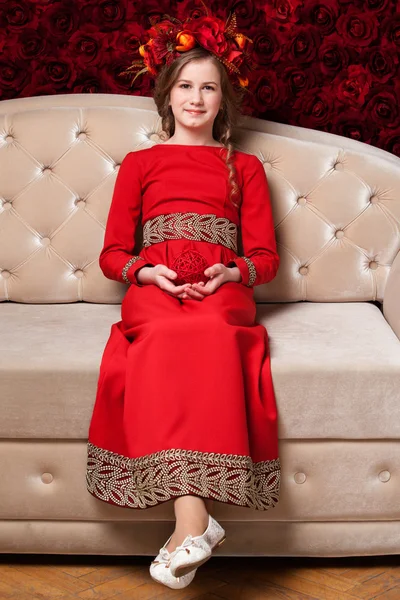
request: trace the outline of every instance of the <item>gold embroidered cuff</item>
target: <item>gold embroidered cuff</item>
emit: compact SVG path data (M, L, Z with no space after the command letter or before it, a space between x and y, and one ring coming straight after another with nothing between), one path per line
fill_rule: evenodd
M249 287L253 286L256 279L257 275L256 269L254 264L248 257L242 256L242 257L245 261L248 267L249 271L249 280L247 286Z
M125 282L129 284L133 283L128 279L127 274L127 272L132 265L139 260L145 260L140 256L133 256L126 264L123 269L122 272L122 276Z

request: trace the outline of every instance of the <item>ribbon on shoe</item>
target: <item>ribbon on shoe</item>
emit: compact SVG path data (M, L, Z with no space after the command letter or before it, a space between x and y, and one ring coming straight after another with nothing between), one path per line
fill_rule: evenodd
M170 553L164 546L159 551L159 553L156 558L151 564L149 569L152 579L172 589L181 589L189 585L195 577L196 569L185 575L177 577L173 576L170 570L170 561L175 552Z
M170 568L171 574L177 577L186 576L186 574L191 572L211 557L212 553L212 549L206 541L199 536L195 537L189 534L185 539L181 545L176 547L171 558Z
M196 569L210 558L214 549L225 541L225 531L213 517L209 514L209 522L206 530L202 535L193 537L190 533L185 539L182 544L175 549L171 556L170 569L172 575L178 577L185 575Z

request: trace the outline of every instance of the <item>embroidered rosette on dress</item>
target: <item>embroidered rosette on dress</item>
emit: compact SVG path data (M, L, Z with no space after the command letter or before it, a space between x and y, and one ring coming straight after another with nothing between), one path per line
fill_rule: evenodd
M237 225L225 217L219 217L214 214L202 214L191 212L186 213L176 213L162 214L146 221L143 225L143 246L147 247L151 245L172 239L180 239L184 238L189 240L204 241L210 242L216 244L221 244L233 250L237 253Z
M164 450L138 458L131 458L97 447L88 441L87 446L87 467L86 478L88 491L98 499L124 507L144 509L183 495L197 495L230 504L261 510L266 510L275 506L279 499L281 466L279 458L253 463L250 456L243 455L212 453L182 449L172 449Z

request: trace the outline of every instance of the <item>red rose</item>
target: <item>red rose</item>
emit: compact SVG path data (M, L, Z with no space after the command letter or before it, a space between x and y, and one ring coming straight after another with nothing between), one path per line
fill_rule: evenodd
M34 5L28 2L24 2L23 0L7 0L3 5L0 12L2 19L2 26L7 27L10 31L22 29L24 27L29 23L33 27L37 27L38 23L38 18L34 10Z
M71 93L112 93L114 87L109 87L103 79L103 71L97 68L91 67L79 73L72 86Z
M363 62L368 64L368 67L371 73L383 83L387 82L396 76L399 64L399 58L398 53L394 51L395 50L383 43L380 48L374 47L367 50Z
M208 17L202 17L185 24L185 28L193 33L199 44L212 53L221 55L227 52L228 48L228 44L224 36L225 23L221 19Z
M0 59L0 90L2 87L5 91L10 90L12 93L14 98L19 96L22 89L29 77L30 71L30 66L27 62L20 60L14 60L12 61L3 53Z
M94 25L87 25L79 31L74 33L69 39L68 52L73 59L76 69L83 69L90 65L96 65L104 61L105 54L104 51L106 44L106 34L101 34Z
M368 0L366 1L367 9L368 7L371 11L380 12L387 9L390 2L390 0Z
M345 108L337 114L331 131L332 133L367 143L371 143L371 141L376 132L376 127L370 120L366 120L359 110L352 108L347 109Z
M277 23L271 21L267 29L263 27L260 31L260 33L255 33L252 38L253 40L253 52L255 61L260 65L269 65L277 62L280 60L282 53L282 49L286 41L286 35L281 32Z
M294 29L294 36L290 43L290 48L289 52L291 59L297 63L300 62L308 62L316 59L317 49L321 42L321 36L319 32L315 27L309 26L299 26Z
M343 46L343 41L339 35L335 33L324 39L318 50L318 64L320 69L325 76L331 76L343 70L350 62L350 51L355 52Z
M371 12L365 11L361 11L357 8L351 8L348 12L340 15L336 23L336 30L343 39L345 43L358 47L363 46L369 46L372 41L376 39L378 32L378 21L376 15Z
M266 20L269 23L275 21L278 23L295 23L299 21L299 14L298 10L302 4L302 0L277 0L274 2L269 4L264 8L265 12Z
M140 24L140 26L147 30L154 23L164 20L164 14L170 14L171 4L170 0L147 0L139 2L138 1L128 2L125 0L125 6L128 11L129 21L134 21ZM97 0L92 0L93 2L97 2ZM129 15L129 12L134 13Z
M390 46L395 46L400 49L400 13L396 13L389 16L383 20L380 29L380 31L384 33L383 41ZM394 52L398 50L393 49Z
M75 68L69 53L65 50L64 55L61 50L58 55L48 55L45 59L40 62L34 62L30 64L29 74L32 80L32 88L44 86L49 83L52 85L53 93L60 93L61 89L68 91L75 77Z
M366 118L370 118L373 122L384 128L388 127L391 128L398 127L400 123L400 109L398 99L400 96L400 84L397 79L393 92L382 85L377 86L373 90L372 96L365 107L366 114Z
M333 116L336 112L334 101L331 90L321 87L316 87L311 89L295 101L293 108L294 116L297 124L301 126L315 129L323 127L330 123Z
M115 31L107 33L107 39L104 43L108 44L108 49L110 60L114 60L114 58L118 58L122 55L132 60L138 60L139 56L138 52L139 48L142 43L143 33L141 28L138 23L126 23L123 29L119 31Z
M43 57L46 52L46 39L43 32L39 32L34 29L29 27L22 30L19 35L18 42L12 45L11 48L17 56L23 59L33 60Z
M396 129L388 131L384 130L381 130L379 138L377 144L377 146L400 157L400 127Z
M91 0L88 2L82 3L82 20L81 18L82 23L90 23L96 26L100 32L119 30L123 25L126 18L126 3L122 0Z
M258 80L253 83L254 89L253 105L260 114L280 107L284 93L283 85L280 80L279 81L275 71L271 71L260 76Z
M350 65L345 73L340 73L333 82L333 87L337 89L336 95L339 100L345 104L350 104L353 106L362 106L369 91L371 86L371 77L367 70L362 65Z
M339 7L336 0L331 0L328 2L321 0L308 0L300 10L299 12L300 22L306 23L310 23L318 28L322 35L328 35L335 31L335 24L339 14Z
M41 19L43 28L48 33L46 34L58 38L64 38L66 41L72 33L78 29L79 21L79 14L68 2L62 2L57 4L51 5L44 11Z
M257 7L257 2L246 0L236 0L232 5L231 10L234 10L237 16L237 20L238 30L246 33L251 25L261 23L265 18L264 11Z
M207 12L204 6L197 0L187 0L184 2L179 2L175 5L178 12L177 17L183 21L189 18L192 19L196 19L207 16ZM211 0L207 2L207 9L212 15L219 16L218 12L221 10L221 4L216 0Z
M52 82L55 89L67 86L71 83L74 70L71 60L67 58L63 59L59 57L46 58L42 73L45 80Z
M290 66L283 71L282 78L286 85L292 97L297 97L300 93L302 94L309 89L314 87L316 84L316 77L315 72L312 68L304 69L294 66Z

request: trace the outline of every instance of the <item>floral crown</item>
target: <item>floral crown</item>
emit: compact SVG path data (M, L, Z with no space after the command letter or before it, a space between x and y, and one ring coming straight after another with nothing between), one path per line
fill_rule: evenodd
M230 79L233 85L246 90L248 83L248 72L256 66L250 57L249 47L253 42L249 37L237 31L236 14L230 14L226 22L215 16L209 16L206 6L206 15L198 18L188 18L183 22L164 13L163 20L155 23L150 17L151 28L146 32L151 38L138 48L142 59L136 60L121 74L131 74L136 70L132 85L138 76L146 72L154 77L158 75L163 66L171 64L179 55L190 50L196 46L201 46L212 54L226 67Z

